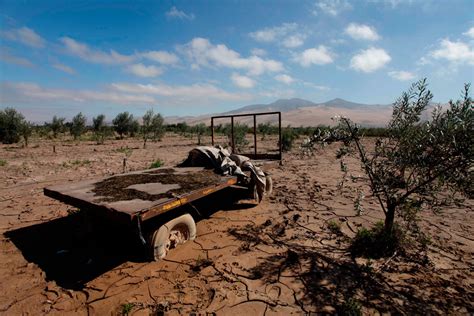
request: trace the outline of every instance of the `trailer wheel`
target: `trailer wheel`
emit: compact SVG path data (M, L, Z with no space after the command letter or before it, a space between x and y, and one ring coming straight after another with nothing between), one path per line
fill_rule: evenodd
M196 225L193 218L190 214L185 214L171 220L163 225L152 234L151 243L152 253L155 261L164 258L171 249L175 248L179 245L184 243L189 240L194 240L196 237Z

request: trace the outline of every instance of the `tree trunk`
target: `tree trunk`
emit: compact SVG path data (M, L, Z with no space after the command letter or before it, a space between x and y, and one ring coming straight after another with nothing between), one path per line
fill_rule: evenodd
M388 204L387 202L387 212L385 216L385 220L384 227L386 232L388 233L392 233L393 228L394 224L395 213L396 205L393 203L389 202Z

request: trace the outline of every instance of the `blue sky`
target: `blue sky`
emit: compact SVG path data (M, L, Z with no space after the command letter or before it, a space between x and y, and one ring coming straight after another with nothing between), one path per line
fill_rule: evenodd
M49 120L53 115L71 117L80 111L90 117L103 113L110 119L120 112L128 111L140 117L149 107L165 115L194 115L227 111L247 104L268 103L280 98L298 97L320 103L338 97L359 103L390 104L417 79L427 76L437 103L459 97L464 82L474 82L474 1L446 0L429 1L397 0L227 1L28 1L0 0L0 107L15 107L33 121Z

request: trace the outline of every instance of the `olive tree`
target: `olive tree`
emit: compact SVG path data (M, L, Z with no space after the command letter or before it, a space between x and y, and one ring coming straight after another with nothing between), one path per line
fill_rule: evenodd
M55 114L50 124L49 123L49 127L53 133L53 137L56 138L57 138L58 134L63 132L64 130L64 124L65 118L57 117Z
M2 143L9 144L17 143L21 138L21 134L22 126L26 123L23 115L12 108L6 108L0 112L0 140Z
M362 144L359 128L347 118L342 118L340 122L348 134L348 141L352 144L368 177L371 190L384 213L384 233L389 234L393 232L396 216L405 216L407 212L416 212L424 208L431 207L451 201L460 193L473 197L474 120L473 103L469 93L469 85L465 85L461 100L455 102L450 101L447 107L436 106L430 120L422 121L422 114L429 106L433 96L427 88L426 78L416 83L394 103L392 118L388 125L388 137L376 139L374 150L369 151Z
M123 135L126 134L130 133L133 128L134 123L134 119L132 115L127 112L123 112L121 113L120 113L114 118L112 122L114 126L115 131L119 134L120 138L123 139Z
M73 117L70 128L70 132L72 136L73 136L75 140L81 136L84 132L85 131L87 118L80 112L80 113Z
M92 123L92 127L94 135L95 140L100 144L103 144L109 132L109 130L105 122L105 115L101 114L96 117L93 118Z

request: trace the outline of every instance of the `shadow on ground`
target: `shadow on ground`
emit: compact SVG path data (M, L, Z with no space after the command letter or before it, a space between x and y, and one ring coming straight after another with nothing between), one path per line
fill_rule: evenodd
M53 280L60 286L67 289L80 290L88 282L126 262L144 262L151 261L147 248L140 242L136 227L132 226L117 226L109 221L99 221L90 215L91 211L83 210L76 213L44 223L34 225L6 232L5 236L10 239L21 252L26 260L36 264L45 272L47 280ZM172 210L169 216L154 221L153 226L157 229L160 224L177 214L184 212L191 212L198 222L201 216L205 218L220 210L233 210L254 207L256 204L241 202L246 196L245 190L233 188L228 188L207 197L186 208Z

